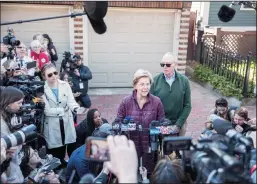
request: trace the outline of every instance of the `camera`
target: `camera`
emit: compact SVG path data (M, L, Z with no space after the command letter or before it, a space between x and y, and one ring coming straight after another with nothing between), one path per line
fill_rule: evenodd
M7 149L11 148L12 147L16 147L14 146L20 145L26 142L34 140L37 136L36 127L35 125L29 125L22 128L22 129L6 136L1 137L1 146L3 146Z
M20 41L18 40L16 40L16 38L13 33L13 30L9 28L8 27L7 33L8 33L7 35L3 37L3 42L5 45L9 45L13 47L15 46L19 46L20 45Z

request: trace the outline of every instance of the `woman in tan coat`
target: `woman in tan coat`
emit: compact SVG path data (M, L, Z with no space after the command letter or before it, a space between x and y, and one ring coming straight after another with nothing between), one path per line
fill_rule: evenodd
M59 76L57 70L53 64L46 64L42 69L42 73L43 77L46 81L44 88L44 92L43 99L45 103L45 108L44 112L45 116L43 129L43 133L47 143L48 153L53 155L61 160L63 164L67 164L64 160L65 155L66 151L66 145L76 142L76 134L74 125L73 116L72 112L76 113L80 110L78 105L75 100L70 86L67 82L59 80Z

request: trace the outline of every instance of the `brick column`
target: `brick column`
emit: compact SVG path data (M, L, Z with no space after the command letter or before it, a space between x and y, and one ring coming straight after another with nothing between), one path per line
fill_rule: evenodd
M77 16L79 17L74 18L74 50L75 54L79 54L83 59L83 20L82 16ZM83 8L83 2L75 2L73 6L73 12L76 13L83 13L84 9Z
M180 26L179 40L178 51L178 58L179 62L178 71L180 71L180 73L185 74L186 62L187 54L188 40L189 28L190 14L191 2L183 2L183 8L181 13Z

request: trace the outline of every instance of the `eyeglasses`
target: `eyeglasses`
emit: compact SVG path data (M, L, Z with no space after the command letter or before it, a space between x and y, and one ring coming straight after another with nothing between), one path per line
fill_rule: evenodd
M26 47L21 47L19 46L16 48L21 49L26 49Z
M172 66L170 65L172 64L165 64L161 63L160 66L163 67L166 65L168 67Z
M58 72L56 71L52 73L47 74L49 75L46 75L50 78L54 75L58 75Z

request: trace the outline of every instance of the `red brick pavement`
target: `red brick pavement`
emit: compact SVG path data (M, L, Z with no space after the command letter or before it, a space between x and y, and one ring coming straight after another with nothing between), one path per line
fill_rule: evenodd
M191 82L191 91L192 109L187 121L188 121L187 134L185 135L192 136L194 139L199 136L202 129L203 129L203 125L206 120L208 115L210 111L214 106L215 101L218 97L213 94L207 89L194 82ZM118 107L122 100L128 94L122 94L120 95L91 95L90 97L92 101L92 108L97 108L102 113L102 117L107 119L111 123L115 118L117 111ZM252 107L247 107L249 110L250 117L256 117L256 107L254 106L250 106Z

